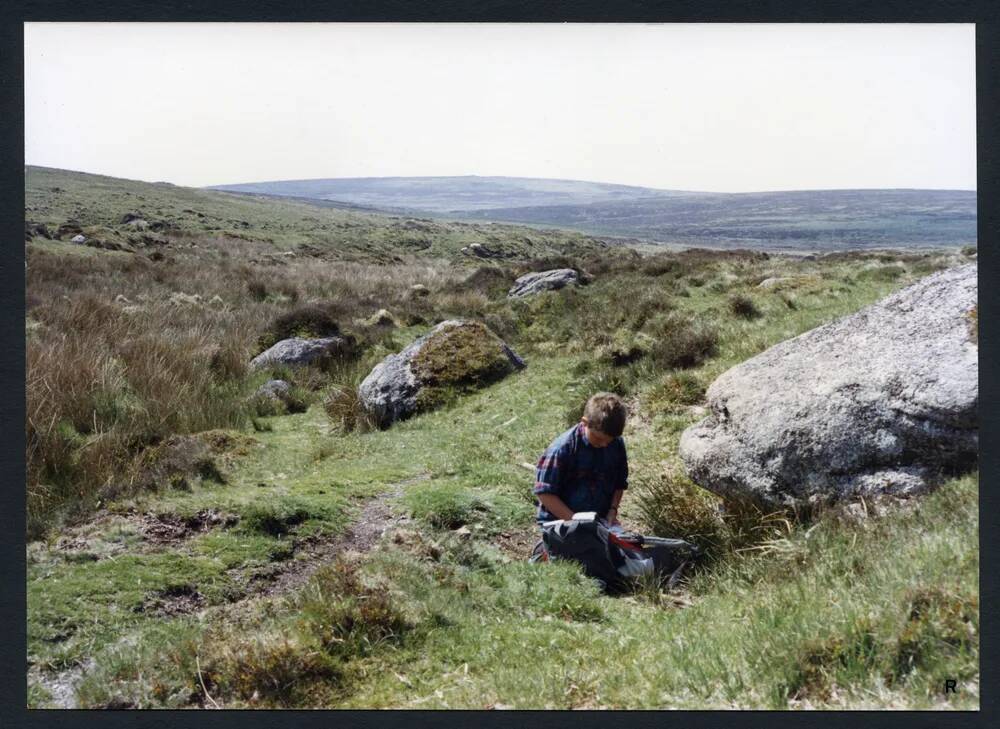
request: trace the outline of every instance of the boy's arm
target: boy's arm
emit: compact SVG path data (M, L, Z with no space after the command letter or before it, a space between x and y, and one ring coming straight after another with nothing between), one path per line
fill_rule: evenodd
M622 456L620 470L618 477L620 485L613 493L609 510L606 517L606 521L611 525L621 525L618 516L619 506L625 489L627 489L628 475L628 468L627 453L625 449L624 441L619 439L620 446L622 450Z
M535 482L533 492L542 507L558 519L572 519L573 512L561 498L562 488L561 488L565 473L563 469L565 455L558 450L548 449L541 457L537 465Z
M618 519L618 510L621 499L623 495L623 489L618 489L613 492L610 506L606 517L606 521L613 526L620 523Z
M553 493L539 493L537 497L545 509L558 519L568 520L572 518L573 512L562 500L560 497Z

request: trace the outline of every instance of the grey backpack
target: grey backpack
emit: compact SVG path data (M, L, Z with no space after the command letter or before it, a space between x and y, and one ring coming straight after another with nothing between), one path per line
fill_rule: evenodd
M581 564L585 573L600 582L607 592L618 592L626 588L632 579L644 575L660 575L668 588L675 585L685 569L700 553L696 546L683 540L652 537L630 533L611 531L603 521L592 517L578 518L583 515L575 515L575 519L550 521L542 524L542 538L532 556L532 561L547 561L551 559L571 559Z

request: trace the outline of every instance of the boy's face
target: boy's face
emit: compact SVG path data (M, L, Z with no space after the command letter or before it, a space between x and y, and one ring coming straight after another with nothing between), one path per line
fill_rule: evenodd
M587 440L593 447L600 448L607 447L615 438L589 426L587 418L583 417L580 422L584 425Z

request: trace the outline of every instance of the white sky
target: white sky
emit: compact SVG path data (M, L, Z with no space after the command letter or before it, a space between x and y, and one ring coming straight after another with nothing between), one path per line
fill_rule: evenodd
M689 190L726 191L894 187L976 189L974 25L819 25L727 24L605 25L425 24L210 24L30 23L25 25L26 163L192 186L296 178L475 174L567 178Z

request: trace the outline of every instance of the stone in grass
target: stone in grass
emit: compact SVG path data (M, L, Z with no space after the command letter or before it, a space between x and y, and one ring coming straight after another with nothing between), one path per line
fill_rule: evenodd
M532 295L548 290L555 290L563 288L568 285L576 285L580 283L579 274L573 269L556 269L534 273L529 273L517 278L508 293L508 298L517 298Z
M82 234L77 234L70 239L70 242L76 244L84 244L88 239Z
M383 428L418 412L433 409L449 391L455 389L466 390L488 385L525 366L525 362L504 342L484 325L476 321L449 320L441 323L397 354L389 355L372 370L359 387L358 395L362 405Z
M300 412L304 409L301 402L297 402L290 383L280 379L271 379L259 387L250 401L256 408L257 415L276 415L294 412Z
M173 292L168 299L170 304L176 306L198 306L202 304L202 297L197 294L189 294L182 292Z
M334 356L343 353L348 345L347 339L335 336L309 339L297 337L281 340L251 360L250 365L250 370L258 370L264 367L275 365L307 365L327 357Z
M796 507L881 494L907 496L929 490L946 475L974 468L978 461L978 349L971 324L977 310L977 269L974 263L938 272L858 312L781 343L723 373L708 389L709 417L683 432L679 450L689 476L700 486L728 498L753 501L768 508Z
M291 393L291 385L287 381L279 379L271 379L260 386L256 392L257 396L284 402L288 398Z

